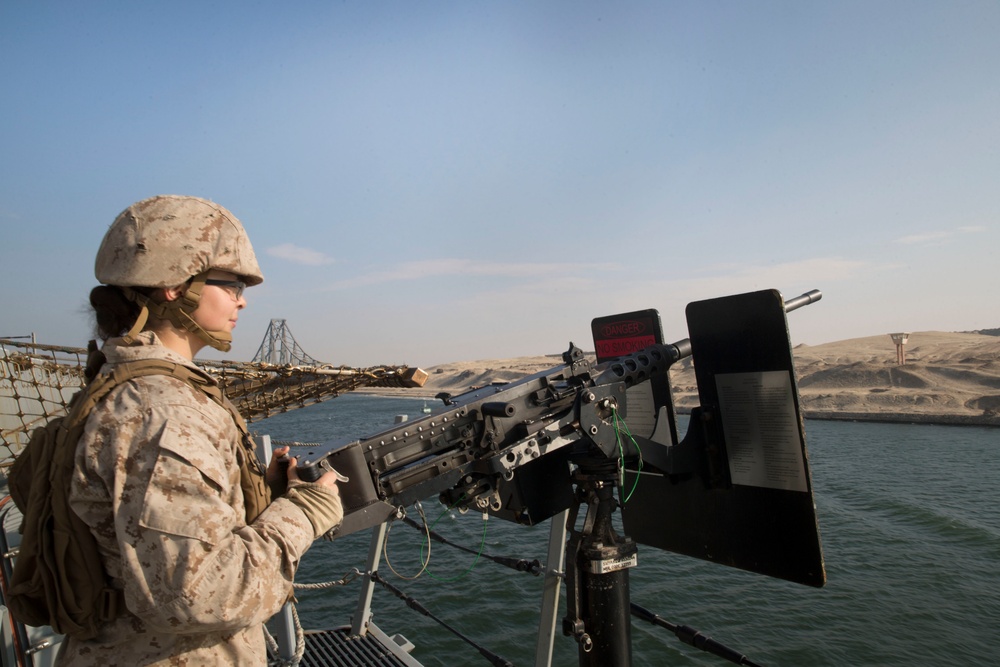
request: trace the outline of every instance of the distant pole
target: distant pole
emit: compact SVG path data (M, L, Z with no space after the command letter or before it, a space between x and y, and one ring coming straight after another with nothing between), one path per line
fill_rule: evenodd
M904 346L907 342L909 334L908 332L906 333L893 333L889 334L896 346L897 358L897 365L905 365L905 355Z

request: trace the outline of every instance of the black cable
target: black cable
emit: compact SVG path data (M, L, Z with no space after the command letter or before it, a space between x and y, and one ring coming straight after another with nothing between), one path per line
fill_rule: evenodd
M476 555L517 571L529 573L538 576L544 573L544 569L538 558L531 561L523 559L516 559L511 557L495 556L480 552L452 542L431 529L429 533L432 539L457 549ZM402 521L421 532L425 532L424 526L409 517L405 516Z
M408 607L433 620L462 640L472 646L493 665L497 667L514 667L513 663L477 643L433 614L417 600L407 595L384 579L376 571L368 575L373 581L380 584L401 600L405 602Z
M632 615L669 630L675 634L681 641L704 651L723 658L736 664L751 667L763 667L741 653L714 640L695 629L688 626L674 624L642 607L633 602L630 607Z
M689 626L675 624L633 602L630 607L632 615L669 630L681 641L698 649L725 659L738 665L749 667L763 667L743 654L722 644ZM474 550L453 542L409 517L404 516L403 521L418 531L427 533L434 540L465 552L477 555L509 568L522 572L529 572L537 576L545 571L537 559L530 561L506 557L498 557ZM415 610L433 619L461 638L477 648L481 654L491 661L504 659L479 646L434 616L415 600L398 591L375 573L371 577L391 591ZM511 664L506 662L492 664Z

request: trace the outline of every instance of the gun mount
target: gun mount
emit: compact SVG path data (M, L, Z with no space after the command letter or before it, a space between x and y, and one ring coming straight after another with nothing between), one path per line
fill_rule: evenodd
M817 289L786 301L774 289L690 303L686 311L690 338L664 345L655 310L595 319L620 338L602 346L605 351L638 350L621 356L606 355L593 365L573 343L563 355L564 364L505 385L485 387L445 399L445 406L431 414L361 439L335 442L298 456L299 477L313 481L332 468L351 480L340 485L346 516L337 534L353 533L403 515L409 504L436 495L447 505L480 511L523 524L536 524L567 510L569 535L566 547L567 614L562 629L579 642L581 665L631 665L629 623L602 623L598 620L629 615L628 568L635 566L638 543L813 586L823 586L825 574L785 313L820 300ZM700 405L692 410L686 435L678 440L669 376L670 367L689 356L694 364ZM617 536L610 518L619 507L627 536ZM588 506L581 529L575 528L580 506Z

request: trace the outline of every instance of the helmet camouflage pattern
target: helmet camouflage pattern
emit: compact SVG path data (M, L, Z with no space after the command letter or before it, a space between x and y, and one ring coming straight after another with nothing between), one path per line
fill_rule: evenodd
M226 208L204 199L189 196L161 195L135 203L122 212L107 231L96 257L95 276L101 283L126 287L150 287L165 288L181 285L192 277L212 269L236 273L248 286L261 283L263 278L250 242L240 221Z

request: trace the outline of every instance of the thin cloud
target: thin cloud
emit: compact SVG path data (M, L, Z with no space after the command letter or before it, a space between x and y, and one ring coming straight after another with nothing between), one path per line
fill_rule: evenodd
M838 257L818 257L770 265L747 267L734 275L739 278L755 277L759 280L780 285L796 283L804 279L815 281L841 281L856 277L861 271L873 269L872 265L866 262Z
M266 249L266 253L270 256L306 265L315 266L323 265L333 263L333 259L320 252L307 248L300 247L290 243L286 243Z
M896 243L906 245L928 244L942 241L952 236L953 232L939 231L934 231L904 236L896 239Z
M780 288L785 286L798 284L804 280L824 282L849 280L857 277L863 272L886 269L888 265L873 265L868 262L833 256L809 258L771 264L722 264L708 265L696 276L682 278L674 282L675 287L683 285L688 286L701 284L710 286L710 291L725 293L735 287L755 285L754 289L763 288Z
M537 275L540 268L538 263L508 263L483 261L461 258L444 258L435 260L425 260L402 263L391 269L360 275L334 283L327 288L331 290L339 290L402 281L411 281L437 277L458 276L466 277L479 276L518 278ZM555 274L561 272L580 272L581 266L577 264L557 264L547 263L543 266L547 272ZM613 270L617 268L613 263L612 264L586 265L586 270L590 271L598 269Z
M980 225L968 225L966 226L960 226L951 231L932 231L900 237L895 242L899 244L908 245L928 245L940 243L961 234L981 233L987 231L988 227Z

